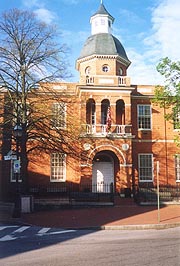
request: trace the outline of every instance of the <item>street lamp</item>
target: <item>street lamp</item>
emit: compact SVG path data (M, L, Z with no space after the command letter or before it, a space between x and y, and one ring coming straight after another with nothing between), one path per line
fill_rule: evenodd
M13 131L15 139L16 137L16 141L17 143L17 138L23 137L22 136L22 127L18 124L14 127Z
M19 218L21 215L21 206L20 201L19 184L20 167L20 163L19 148L20 139L22 136L22 127L18 124L16 124L13 130L13 134L15 138L16 142L16 160L14 160L14 172L16 183L16 188L15 205L13 215L14 218Z

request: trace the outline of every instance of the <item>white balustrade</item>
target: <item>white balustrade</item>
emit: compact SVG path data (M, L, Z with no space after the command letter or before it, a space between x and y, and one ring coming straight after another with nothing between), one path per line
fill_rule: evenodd
M91 124L86 124L85 126L86 130L87 131L83 133L89 134L102 135L106 135L110 133L110 134L121 135L131 135L131 125L113 125L112 124L111 129L108 133L106 124L97 124L89 125Z

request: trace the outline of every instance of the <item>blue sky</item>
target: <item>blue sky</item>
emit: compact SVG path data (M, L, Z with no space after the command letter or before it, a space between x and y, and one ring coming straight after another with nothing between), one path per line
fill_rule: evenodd
M161 78L156 69L156 65L160 58L167 56L173 60L180 60L180 0L103 0L104 5L108 11L115 19L113 26L113 33L122 43L132 64L129 68L128 74L131 78L132 84L154 84L161 83ZM85 41L91 33L90 20L91 15L98 10L101 0L4 0L0 2L0 12L16 7L22 9L29 9L37 13L40 19L48 23L57 24L62 34L60 41L67 44L70 49L69 59L70 67L70 71L74 77L69 81L78 81L79 76L75 68L75 61L78 57Z

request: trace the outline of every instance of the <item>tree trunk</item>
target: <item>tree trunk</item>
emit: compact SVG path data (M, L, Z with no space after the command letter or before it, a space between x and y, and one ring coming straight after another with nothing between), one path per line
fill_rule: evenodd
M21 161L21 170L22 186L22 193L28 193L28 164L27 147L27 136L26 127L22 125L22 135L20 143L21 151L20 155Z

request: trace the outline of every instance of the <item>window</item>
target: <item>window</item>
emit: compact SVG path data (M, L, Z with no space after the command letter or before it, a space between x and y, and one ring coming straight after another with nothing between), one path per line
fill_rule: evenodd
M95 125L96 123L96 108L95 101L93 99L89 99L86 104L86 123L91 125Z
M86 66L85 72L88 76L89 75L91 70L91 67L89 65L87 68Z
M138 157L138 163L139 177L139 181L142 182L152 182L153 180L153 155L151 154L139 154Z
M65 128L66 124L65 117L66 119L66 104L63 102L59 102L61 103L54 103L52 107L52 126L55 128Z
M97 19L94 24L97 28L98 24Z
M105 25L105 20L103 19L101 19L101 25Z
M106 99L102 101L101 104L101 123L102 125L106 125L107 119L108 108L110 105L110 104L109 100Z
M52 153L51 156L51 182L62 182L66 180L66 155L63 153Z
M177 154L175 157L175 165L176 177L176 181L179 182L180 182L180 154Z
M150 130L151 128L151 106L149 105L138 105L138 129Z
M116 125L125 125L125 104L123 100L118 100L116 103Z
M123 70L120 66L119 71L119 76L122 76L123 74Z
M108 65L103 65L102 68L103 73L104 72L108 72L110 68L109 67Z

